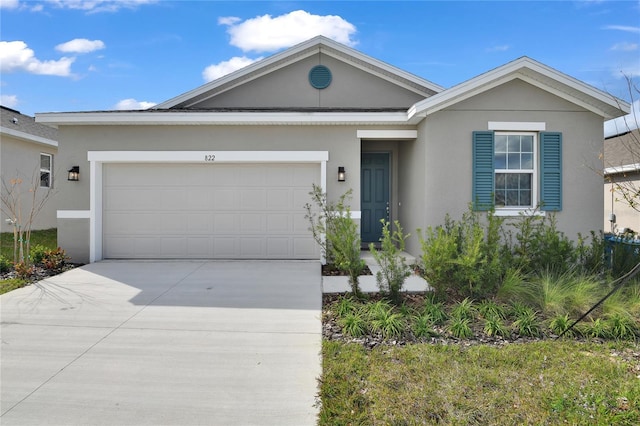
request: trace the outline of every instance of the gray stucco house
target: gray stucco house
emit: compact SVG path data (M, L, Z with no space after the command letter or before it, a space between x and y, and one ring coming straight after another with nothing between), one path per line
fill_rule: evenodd
M524 57L447 89L323 37L317 37L144 111L69 112L36 114L39 121L59 128L59 160L65 168L80 166L80 181L59 184L58 243L77 261L95 261L107 258L320 258L302 211L313 182L322 186L332 200L351 187L353 217L359 221L364 242L379 239L379 218L399 219L406 231L441 224L446 213L458 217L473 200L479 210L495 204L499 215L517 215L543 203L543 210L557 212L558 227L570 236L602 227L603 205L602 177L592 170L601 168L603 121L628 113L628 104L586 84L531 59ZM419 250L417 239L410 240L407 250L416 256ZM345 181L338 181L338 170L345 170Z
M34 118L7 107L0 106L0 192L3 200L8 200L13 196L16 215L10 215L9 208L3 205L0 217L0 232L13 232L13 225L6 220L17 221L16 225L27 226L28 216L37 210L37 214L31 223L31 229L48 229L57 227L56 208L52 197L57 187L58 170L55 169L58 146L56 129L50 126L36 123ZM9 197L9 191L13 191L13 195Z

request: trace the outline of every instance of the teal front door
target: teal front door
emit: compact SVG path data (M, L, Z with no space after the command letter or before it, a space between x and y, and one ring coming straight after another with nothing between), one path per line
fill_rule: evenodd
M389 183L390 157L388 153L361 153L361 234L362 242L368 246L370 242L377 243L380 241L382 234L382 228L381 219L390 220L389 213L389 196L390 192L389 187Z

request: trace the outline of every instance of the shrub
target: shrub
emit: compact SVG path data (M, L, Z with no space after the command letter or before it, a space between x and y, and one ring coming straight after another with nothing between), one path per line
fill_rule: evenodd
M589 323L584 329L584 334L590 337L595 338L606 338L610 337L610 333L607 322L601 318L596 318Z
M376 274L376 280L381 293L390 297L391 301L399 305L401 301L400 293L406 279L411 273L410 267L406 264L406 260L401 254L405 249L405 242L409 235L403 233L403 230L398 221L394 222L395 229L392 233L389 228L390 223L383 219L382 221L382 229L381 250L376 250L374 243L370 244L370 251L381 269Z
M425 300L425 305L423 311L423 316L430 318L432 322L436 325L442 325L448 319L447 314L443 302L435 302L432 297Z
M44 258L47 248L39 244L35 245L30 248L30 254L31 260L33 264L40 264Z
M520 336L529 337L539 337L541 334L540 325L537 316L536 312L529 308L526 308L519 312L517 316L512 325L514 329Z
M338 323L342 328L345 333L353 337L361 337L367 332L366 321L361 312L357 311L353 311L348 313L342 317L338 319Z
M0 256L0 273L2 273L9 272L12 268L12 262L4 257L5 256Z
M365 267L365 262L360 258L361 242L357 224L351 219L349 209L347 209L347 217L338 217L333 220L334 229L326 235L331 244L334 261L334 265L349 276L349 282L353 295L360 296L359 283L359 277Z
M496 336L505 337L509 336L510 332L508 328L506 327L502 318L496 315L489 315L485 321L483 331L489 336Z
M394 313L391 309L379 311L376 316L372 317L370 321L371 330L379 333L386 338L400 336L405 330L406 326L403 317L398 313Z
M473 300L467 298L455 304L451 311L452 318L464 319L473 320L477 311Z
M573 322L570 318L568 314L563 315L558 315L551 319L549 326L550 330L558 336L565 332L564 336L569 337L573 336L575 328L571 330L567 331Z
M437 336L438 334L434 329L434 325L433 321L431 317L423 314L424 315L417 315L412 317L412 330L414 335L419 338Z
M451 335L456 338L461 339L469 338L473 336L473 332L470 326L471 322L470 319L466 318L457 317L453 316L449 324L448 330Z
M14 264L14 269L18 278L22 279L26 279L30 277L35 272L35 268L27 263L23 261L24 262L18 262Z
M58 271L62 269L66 262L69 258L67 257L65 251L59 247L53 250L46 250L43 255L42 262L43 267L48 270L54 271Z
M492 300L486 299L481 302L478 308L479 313L485 318L496 317L502 319L506 318L505 310L504 310L503 306L499 305Z
M457 238L454 232L449 231L443 227L434 228L428 227L423 236L421 229L417 232L421 246L422 254L420 258L420 266L423 272L425 278L434 289L437 297L441 299L445 298L447 286L453 282L453 274L455 270L455 266L453 262L457 255Z
M615 313L607 318L607 323L610 334L614 339L629 340L634 339L637 335L638 329L636 324L631 316L618 313Z
M338 317L342 317L348 314L356 311L356 305L353 299L347 296L348 297L342 297L338 302L336 306L336 313Z
M366 263L360 258L361 240L357 225L351 218L351 213L347 201L351 198L352 190L348 191L340 196L337 203L332 203L327 200L327 196L320 187L314 184L309 194L316 208L309 203L304 205L306 212L305 217L310 223L309 229L312 233L314 239L320 247L323 256L328 264L333 265L349 276L349 282L355 295L360 295L358 278L364 269Z

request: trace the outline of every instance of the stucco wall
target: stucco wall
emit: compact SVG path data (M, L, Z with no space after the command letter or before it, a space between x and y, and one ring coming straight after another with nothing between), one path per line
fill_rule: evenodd
M603 126L601 118L590 112L551 94L540 90L524 82L516 80L431 115L421 127L421 135L424 139L425 147L424 166L426 171L425 194L427 207L425 211L425 226L442 224L446 213L457 219L466 210L472 197L472 131L477 130L488 130L488 121L509 122L545 122L547 131L557 131L563 133L563 210L556 214L559 229L572 239L579 233L586 234L591 230L600 230L602 226L603 203L602 178L597 172L602 166L598 156L602 149L602 138Z
M407 108L425 97L400 87L390 82L323 54L317 54L264 76L244 84L196 105L192 108L238 107L259 108L295 107L384 108ZM329 87L319 90L312 87L308 80L309 72L314 65L325 65L332 71L332 81Z
M53 154L53 192L33 222L32 229L47 229L56 227L56 213L55 198L57 190L57 185L62 175L65 171L60 169L57 164L57 148L23 141L3 134L0 146L0 173L2 181L9 186L12 179L18 178L23 180L19 186L21 209L23 216L23 226L26 226L26 218L31 211L33 204L33 193L28 190L36 185L36 202L42 200L50 190L39 186L40 178L40 153ZM14 229L4 221L9 217L3 212L0 219L0 230L5 233ZM3 184L0 189L4 197L6 192Z
M611 224L609 221L609 215L615 212L616 220L617 230L622 230L622 228L629 228L636 232L640 232L640 213L632 208L624 201L622 196L614 190L612 191L613 184L606 181L604 187L604 226L603 230L606 232L612 232ZM623 186L627 185L631 185L636 188L640 187L640 174L632 174L625 176L611 176L610 178L615 182Z
M353 126L194 126L61 126L59 130L60 145L59 154L61 166L69 168L75 165L80 166L80 182L60 181L57 205L59 210L90 210L90 178L87 151L188 151L192 150L219 151L329 151L327 166L327 192L331 201L336 201L338 197L348 189L353 189L352 211L360 211L360 164L361 142L356 132L366 128ZM86 256L84 247L88 244L88 222L83 219L59 219L59 243L74 259ZM369 151L392 151L392 158L397 159L395 142L363 142ZM337 171L339 166L344 166L347 172L347 182L337 182ZM375 127L367 126L366 130L375 130ZM392 171L399 168L392 165Z

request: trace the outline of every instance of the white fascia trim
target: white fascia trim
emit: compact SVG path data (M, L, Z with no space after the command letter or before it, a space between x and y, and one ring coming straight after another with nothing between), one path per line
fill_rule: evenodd
M90 214L90 210L57 210L57 219L90 219L91 215Z
M213 151L88 151L88 158L90 165L90 209L89 213L90 225L90 248L89 259L91 263L102 260L103 256L102 242L103 230L103 164L108 163L263 163L318 163L320 167L320 185L323 191L327 191L327 162L329 158L329 151Z
M621 166L613 167L609 167L604 169L604 174L607 175L622 173L639 172L640 172L640 163L633 163L635 164L630 164Z
M444 88L429 81L366 55L354 49L343 45L323 36L317 36L279 53L273 55L197 88L177 96L153 107L153 109L166 109L190 100L216 88L232 82L252 73L258 72L258 76L265 73L259 73L260 69L266 69L268 73L276 70L271 65L280 61L286 61L279 68L283 67L291 63L316 54L320 52L339 58L339 56L331 54L329 50L323 48L333 49L345 55L356 59L355 64L359 61L366 63L390 73L437 92L441 92ZM373 72L370 68L355 65L361 69ZM301 56L306 50L310 50L305 55ZM409 89L415 92L415 87ZM247 81L242 80L240 84Z
M494 122L490 121L488 124L488 130L509 131L546 131L546 122Z
M310 163L328 161L328 151L222 151L213 150L209 151L88 151L88 161L106 163L112 162L127 163L227 163L285 163L289 162L300 163Z
M415 115L425 116L447 107L470 97L517 78L521 79L556 94L562 94L563 99L567 99L568 95L541 83L525 75L521 70L530 70L558 82L608 105L627 113L630 108L629 104L582 82L527 57L523 57L471 79L415 104L409 109L408 113L410 120ZM587 104L571 96L571 101L586 108ZM592 111L598 108L588 104L588 109ZM602 116L602 111L597 113Z
M50 139L34 135L24 132L0 126L0 133L4 134L23 140L49 146L58 147L58 142Z
M357 130L357 138L364 139L416 139L418 135L418 130Z
M135 112L98 112L76 113L44 113L36 114L36 122L58 125L281 125L285 124L294 125L312 125L316 124L343 125L360 123L365 124L407 124L407 112L344 112L340 113L328 112L183 112L158 112L139 111Z

